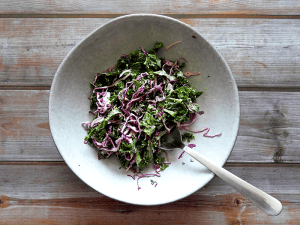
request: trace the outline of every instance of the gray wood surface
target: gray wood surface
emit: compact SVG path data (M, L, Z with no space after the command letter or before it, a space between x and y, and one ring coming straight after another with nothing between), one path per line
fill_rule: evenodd
M299 149L300 139L300 114L299 116L300 106L298 103L300 96L300 92L293 92L239 91L241 112L240 128L235 146L228 160L229 162L276 163L282 162L287 163L300 163ZM5 91L0 91L0 100L3 106L0 115L0 160L5 161L63 161L52 139L49 128L48 115L48 104L49 90L7 90Z
M300 4L298 0L252 1L222 0L146 1L96 0L81 1L1 0L0 6L0 224L174 224L300 224L300 156L299 152L300 136L300 78ZM169 204L151 207L130 205L109 198L95 191L80 180L63 161L51 137L48 118L48 103L51 84L55 73L61 62L71 49L92 31L114 18L131 13L152 13L168 15L189 24L203 35L224 57L231 69L239 89L241 111L240 128L235 146L225 166L228 170L257 187L279 199L283 204L283 212L277 217L267 216L250 202L222 181L216 177L204 187L188 197Z
M103 195L95 191L79 179L69 168L64 162L0 162L0 168L1 194L12 198L25 199L57 199L91 197L101 197ZM296 164L287 164L283 165L277 164L268 164L264 165L258 164L239 163L239 164L227 162L224 168L235 174L250 183L274 196L277 195L286 194L286 201L300 201L299 197L300 191L299 187L300 183L300 167ZM235 190L219 178L215 176L204 188L197 191L195 195L206 195L211 196L235 193ZM295 194L295 198L290 198L292 194ZM289 182L292 178L294 182ZM161 172L162 177L165 173ZM164 185L160 183L158 185Z
M226 166L225 168L248 182L269 193L283 202L283 211L278 217L271 217L266 215L241 195L237 193L228 185L216 177L202 189L190 196L173 203L154 207L136 206L120 202L108 198L94 191L75 176L64 163L38 164L19 163L9 164L1 163L0 168L1 195L0 214L1 222L16 222L22 220L22 224L47 223L51 224L70 223L82 223L87 224L101 222L106 223L110 220L112 224L123 223L131 224L144 223L146 218L148 225L157 222L161 224L180 223L192 224L196 221L201 221L201 224L263 224L267 223L274 224L295 224L299 221L300 211L299 205L300 199L300 192L298 188L300 184L300 168L294 165L281 167L276 165L263 167L256 165L251 166L245 165L233 166ZM294 182L288 183L291 178Z
M269 87L296 89L300 87L300 81L298 77L300 73L299 61L300 51L300 25L299 20L289 19L267 19L205 18L203 19L180 19L185 23L189 24L202 34L223 56L229 65L239 88L246 87L252 87L256 88ZM61 62L72 48L91 32L111 20L102 18L71 18L67 19L41 18L5 18L0 20L0 42L2 46L0 50L2 57L0 64L0 86L6 87L15 86L33 86L49 87L56 71Z
M110 0L109 2L104 0L90 0L86 1L82 0L78 1L65 0L61 1L49 1L45 2L41 0L26 0L21 2L14 0L2 0L0 3L0 13L5 14L87 14L100 14L108 17L112 14L146 13L167 14L188 14L189 17L194 14L216 14L241 15L245 14L262 15L299 15L300 7L298 0L277 0L271 1L265 0L259 1L251 0L239 1L235 0L231 1L213 0L207 0L203 1L197 0L189 0L177 1L167 0L163 1L155 0L152 1L142 0L143 1L135 0L128 2L120 0Z

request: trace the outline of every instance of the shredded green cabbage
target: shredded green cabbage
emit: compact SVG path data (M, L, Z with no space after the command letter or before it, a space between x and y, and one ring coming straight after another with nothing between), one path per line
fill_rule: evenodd
M82 124L88 132L84 142L96 147L98 151L98 159L105 159L114 154L118 159L122 167L133 172L138 172L153 163L154 167L160 171L168 167L169 163L166 163L166 158L164 152L160 147L161 143L164 141L165 135L169 133L172 128L176 126L182 129L194 121L199 111L199 106L196 102L197 98L203 93L198 91L191 86L189 81L181 70L188 60L182 59L175 61L170 61L163 58L159 58L156 53L159 49L163 47L163 43L159 42L147 52L142 48L132 52L128 55L122 55L114 66L101 73L96 74L94 81L89 84L93 91L90 97L90 104L91 112L94 116L93 120Z

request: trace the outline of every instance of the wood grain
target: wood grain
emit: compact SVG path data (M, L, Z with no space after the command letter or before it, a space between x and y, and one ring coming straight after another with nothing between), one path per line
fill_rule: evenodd
M207 1L193 0L175 1L169 0L161 1L155 0L151 1L145 0L133 0L129 3L121 0L112 0L108 2L104 0L96 1L97 0L82 1L84 0L76 1L64 0L59 2L53 1L49 1L45 2L40 0L28 0L22 1L22 4L15 0L5 0L0 2L0 13L5 14L100 14L104 17L113 14L145 13L168 14L225 14L238 14L267 15L299 15L300 9L299 2L296 0L291 0L287 1L281 0L271 1L265 0L257 2L253 0L239 1L205 0Z
M300 24L298 20L246 19L222 19L180 19L184 22L192 26L219 50L229 64L239 88L282 88L299 90L300 84L298 77L300 70L300 39ZM0 87L46 87L50 87L54 75L59 65L70 50L82 39L95 29L111 19L95 18L91 19L87 18L52 19L20 18L0 19L1 38L0 57Z
M300 70L300 5L298 0L264 0L260 1L248 0L243 1L231 0L186 0L180 1L134 0L130 1L112 0L43 1L39 0L1 0L0 5L0 177L0 224L172 224L289 224L296 225L300 224L300 159L299 151L300 137L300 118L299 114L300 82L299 78ZM56 70L69 51L92 31L114 18L131 13L148 13L163 14L179 19L193 27L205 37L224 57L231 69L239 88L241 111L240 128L235 146L225 166L228 170L257 187L279 199L283 204L283 212L277 217L267 216L250 202L217 177L213 178L207 185L190 196L169 204L148 207L132 205L111 199L95 191L78 178L63 161L52 139L49 127L48 112L49 91Z
M61 160L61 157L58 152L52 139L49 126L48 113L49 91L21 91L15 90L13 91L0 91L0 98L1 106L0 111L1 125L0 130L1 133L0 138L1 142L0 151L0 160L11 158L13 160L23 159L24 160L30 159L35 160L45 160L45 154L51 160Z
M21 164L0 164L0 186L1 190L0 205L0 216L2 224L11 223L22 220L22 224L32 224L36 223L51 224L83 223L88 224L95 224L100 221L104 223L119 224L139 224L143 222L150 224L156 223L163 224L183 223L192 224L241 224L264 224L268 222L272 224L295 224L299 222L300 212L299 208L300 196L299 190L300 180L300 167L296 165L282 167L276 166L262 167L258 165L226 166L228 170L277 198L283 203L283 211L278 217L270 217L266 215L250 202L222 181L216 177L203 188L190 196L172 203L158 206L137 206L113 200L93 190L76 177L66 165L45 163L35 165Z
M239 91L240 99L241 112L240 123L240 127L236 144L231 156L230 159L237 159L241 156L240 161L255 161L274 162L278 163L283 162L299 162L298 154L299 144L299 140L300 131L299 127L300 118L297 112L300 110L298 102L299 96L300 98L299 92L273 92L259 91L255 92L247 91Z
M300 96L300 92L278 92L248 91L240 91L241 116L240 121L240 127L236 144L228 161L230 162L289 163L300 163L299 151L300 139L300 117L299 115L300 107L298 103ZM5 91L0 91L0 101L2 105L0 115L0 161L63 161L55 146L50 133L48 119L48 104L49 90L7 90Z

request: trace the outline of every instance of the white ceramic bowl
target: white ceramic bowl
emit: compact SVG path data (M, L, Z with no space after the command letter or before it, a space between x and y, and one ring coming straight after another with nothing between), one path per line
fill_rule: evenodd
M168 50L160 50L160 54L171 60L175 60L180 57L184 57L189 61L185 70L196 72L200 71L202 75L189 78L196 89L205 91L198 101L204 114L198 117L192 128L197 129L205 127L211 127L210 134L222 132L222 136L214 138L203 137L201 133L196 134L195 149L221 166L225 163L231 152L237 136L239 121L239 104L238 91L230 69L223 58L214 47L190 26L180 21L166 16L147 14L133 14L114 19L94 31L78 44L65 58L56 72L51 88L49 107L49 115L51 132L56 145L65 162L80 179L97 191L109 197L128 203L143 205L154 205L168 203L185 197L193 193L205 185L213 178L213 174L197 162L191 162L189 157L186 153L181 159L177 159L182 152L177 150L169 152L171 163L170 167L161 173L161 177L139 179L140 190L138 190L136 181L125 175L115 157L98 161L96 149L83 143L86 132L81 126L81 122L90 121L92 117L89 113L89 102L88 97L91 92L89 82L93 81L96 73L101 72L114 65L122 54L126 54L141 47L149 49L158 41L163 42L165 46L177 41L182 41ZM151 178L159 184L155 187L149 182ZM147 172L154 172L153 168L149 168Z

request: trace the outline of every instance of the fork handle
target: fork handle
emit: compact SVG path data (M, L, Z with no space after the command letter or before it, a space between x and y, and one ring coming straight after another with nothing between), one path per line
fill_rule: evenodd
M281 202L264 192L250 184L238 177L221 167L215 164L211 161L194 150L186 146L183 149L183 150L210 170L212 172L231 186L251 201L263 211L267 214L273 216L279 215L282 210L282 206Z

